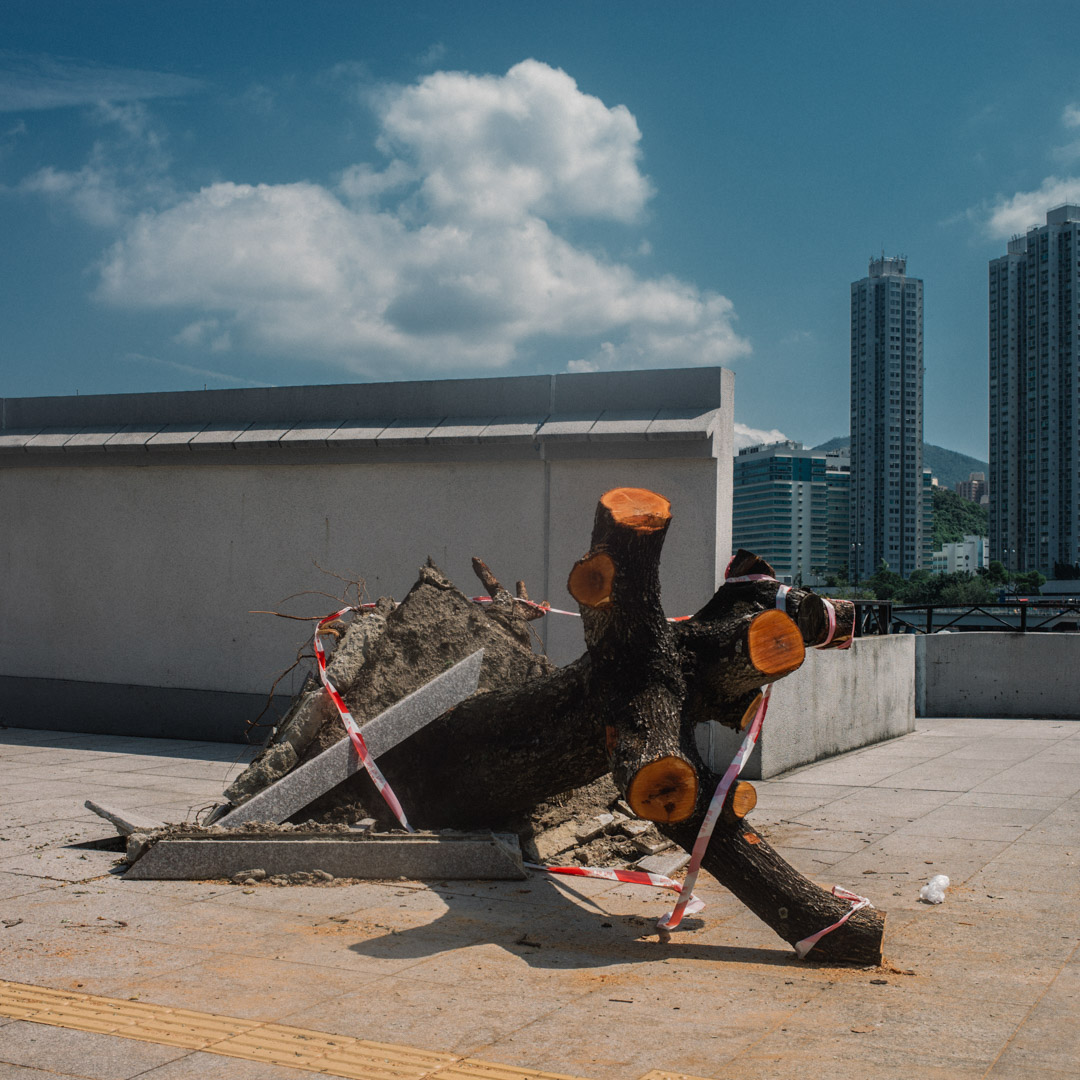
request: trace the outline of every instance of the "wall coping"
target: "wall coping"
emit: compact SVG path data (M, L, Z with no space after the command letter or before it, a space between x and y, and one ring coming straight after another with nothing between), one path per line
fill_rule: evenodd
M0 455L9 466L23 455L63 455L69 461L82 454L238 450L335 451L357 452L428 448L431 454L457 447L523 444L539 450L564 444L711 442L734 385L731 372L715 367L473 379L40 398L0 398Z

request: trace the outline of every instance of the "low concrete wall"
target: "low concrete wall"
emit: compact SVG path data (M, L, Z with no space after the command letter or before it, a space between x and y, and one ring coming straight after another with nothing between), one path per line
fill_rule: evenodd
M689 614L711 597L730 554L733 376L722 368L701 369L47 399L0 400L0 723L234 741L262 708L269 689L311 632L310 625L250 613L259 608L310 614L332 611L343 582L318 569L365 581L368 597L405 595L427 555L469 594L481 591L469 559L478 554L506 584L524 578L532 597L577 610L564 585L574 561L587 551L597 498L621 485L650 488L670 498L674 514L660 569L667 612ZM584 651L579 619L552 616L531 624L554 661L564 664ZM299 672L276 687L279 695L296 691Z
M881 636L855 639L850 649L841 651L809 651L802 668L775 684L761 738L742 774L746 778L767 778L801 765L914 731L915 697L913 678L915 642L912 636ZM700 726L699 747L714 771L723 772L736 752L742 736L714 723Z
M1080 671L1080 633L1037 633L981 632L977 633L944 633L917 637L915 663L916 707L918 716L972 716L996 718L1039 718L1080 719L1080 698L1078 678Z

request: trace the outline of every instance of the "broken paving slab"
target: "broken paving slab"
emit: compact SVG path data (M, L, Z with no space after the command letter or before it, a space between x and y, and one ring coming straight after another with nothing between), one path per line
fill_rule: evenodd
M355 833L322 834L297 831L287 833L248 831L229 833L216 830L203 835L171 836L156 840L128 871L124 878L136 880L200 880L229 878L251 867L260 867L270 876L321 870L337 878L433 880L522 880L526 878L519 841L514 834L486 832Z
M671 877L689 863L691 856L684 851L680 850L673 853L650 855L638 861L635 865L636 869L663 876Z
M86 808L114 825L121 836L127 836L137 832L142 833L153 832L164 827L164 823L127 810L113 810L88 799L84 804Z
M349 738L342 738L337 743L267 787L216 821L220 827L233 827L253 821L281 823L364 767ZM377 758L474 693L478 686L483 655L482 648L404 698L364 725L362 735L373 758Z

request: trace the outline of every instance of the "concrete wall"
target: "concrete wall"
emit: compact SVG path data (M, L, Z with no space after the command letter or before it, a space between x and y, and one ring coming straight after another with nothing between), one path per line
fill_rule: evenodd
M369 598L404 595L429 554L466 592L480 592L469 558L479 554L506 583L524 578L533 597L576 611L564 585L572 563L588 549L596 499L617 485L650 487L671 499L674 514L661 567L665 606L671 615L693 612L713 593L729 556L733 377L721 368L440 382L0 401L0 719L11 724L235 739L308 634L308 625L248 613L257 608L314 614L334 610L332 596L288 596L312 589L338 596L343 583L318 569L365 582ZM533 623L554 659L563 663L583 651L579 620L551 616ZM295 677L278 688L291 694Z
M848 650L809 651L801 668L775 684L761 737L742 774L745 778L766 778L823 758L911 732L915 723L914 663L915 640L911 635L858 638ZM716 724L701 725L699 746L713 770L723 772L741 744L740 735Z
M1014 718L1055 718L1080 719L1080 681L1080 633L1037 633L981 632L977 633L942 633L916 637L916 689L917 711L920 716L968 716Z

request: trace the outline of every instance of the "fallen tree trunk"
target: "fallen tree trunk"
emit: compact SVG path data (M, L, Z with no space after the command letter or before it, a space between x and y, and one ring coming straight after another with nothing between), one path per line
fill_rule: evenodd
M554 671L528 650L526 621L514 622L517 603L481 562L476 569L495 601L490 617L430 567L402 604L387 616L387 627L346 698L358 721L378 710L380 668L426 664L437 672L476 648L476 634L490 636L495 625L514 646L501 657L501 678L379 758L380 767L418 828L464 828L502 825L561 792L584 786L610 771L632 810L689 852L719 780L699 757L694 736L696 724L714 719L740 730L748 725L760 702L763 688L799 667L807 645L833 644L852 624L847 610L835 606L831 622L822 599L802 589L785 589L774 580L768 564L745 552L736 553L726 582L700 611L683 622L668 623L660 603L659 560L671 514L666 499L641 489L616 489L599 500L590 550L572 569L568 587L580 606L588 652L575 663ZM780 935L792 944L839 920L851 907L797 873L743 820L757 799L751 784L732 788L702 865ZM811 956L823 961L877 965L881 959L884 914L865 908L819 942ZM299 817L348 811L355 802L390 823L366 776L359 773ZM459 641L430 613L438 608L473 629ZM316 744L341 737L327 725Z

